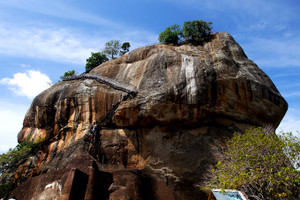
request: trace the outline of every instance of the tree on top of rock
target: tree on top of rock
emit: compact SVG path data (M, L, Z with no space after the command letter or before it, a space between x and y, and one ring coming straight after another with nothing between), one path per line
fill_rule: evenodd
M60 76L61 81L62 80L66 77L68 76L75 75L76 71L75 73L75 70L70 70L66 72L65 72L63 76Z
M184 22L184 25L182 31L183 37L185 41L190 42L193 44L202 44L210 38L210 35L212 28L211 26L212 22L206 22L202 20L195 20L193 21L188 21Z
M122 56L126 54L128 51L129 53L129 50L130 46L131 46L129 42L124 42L121 47L122 50L120 52L120 56Z
M212 22L206 22L202 20L196 20L192 21L188 21L184 22L184 25L182 30L181 30L179 25L176 24L166 28L166 30L160 33L158 40L163 43L166 44L173 44L178 45L181 41L186 42L193 43L191 44L197 45L202 44L210 39L210 36L212 28L211 26Z
M119 54L120 50L121 47L120 42L119 40L112 40L110 41L106 43L105 42L105 46L103 52L104 53L111 59L115 59L118 54Z
M165 29L165 31L161 32L159 36L159 41L165 44L179 44L180 38L181 33L180 26L176 24L175 24L171 26L170 26Z
M95 53L91 52L91 56L87 59L86 60L86 67L85 65L86 72L88 72L92 70L94 68L107 61L108 61L108 60L107 56L103 53L101 52L97 52Z
M105 62L106 62L110 59L116 59L119 54L121 56L129 52L130 44L129 42L124 42L121 47L119 40L112 40L104 44L105 45L103 51L94 53L92 52L91 51L91 56L87 59L86 60L86 72L88 72L92 70L94 68L100 65Z

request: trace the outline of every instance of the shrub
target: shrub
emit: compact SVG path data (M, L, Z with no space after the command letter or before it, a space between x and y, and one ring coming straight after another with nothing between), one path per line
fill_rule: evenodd
M295 137L290 133L284 133L278 136L274 133L265 132L262 128L256 128L252 127L243 134L241 135L235 133L231 140L228 141L228 148L223 157L217 164L215 169L212 172L212 178L210 184L208 184L210 188L235 189L239 189L245 192L251 199L297 199L300 192L300 172L293 167L295 166L299 166L300 146L299 138Z
M60 78L61 80L68 76L74 75L75 74L75 70L72 70L65 72L63 76L60 76Z
M17 145L14 149L10 149L7 153L0 154L0 197L8 198L9 195L15 187L28 178L28 177L33 175L37 166L32 165L24 166L25 162L29 159L29 157L36 154L40 148L38 143L26 142Z

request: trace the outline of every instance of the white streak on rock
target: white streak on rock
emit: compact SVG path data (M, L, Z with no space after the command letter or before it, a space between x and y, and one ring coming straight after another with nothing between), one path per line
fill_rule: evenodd
M54 182L45 186L45 190L48 189L52 189L57 191L57 193L61 195L62 193L62 188L61 184L57 181L54 181Z
M187 98L187 103L190 104L196 104L197 102L197 86L195 78L194 62L194 58L192 56L188 56L184 54L182 54L182 65L181 69L182 73L185 73L186 80Z

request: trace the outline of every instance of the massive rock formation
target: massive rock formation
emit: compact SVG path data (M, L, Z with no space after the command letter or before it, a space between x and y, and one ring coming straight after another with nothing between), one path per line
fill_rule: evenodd
M24 120L24 125L18 136L18 141L43 141L45 147L41 151L42 163L39 176L32 178L21 185L15 192L19 199L41 199L51 193L55 198L68 199L101 199L202 199L205 195L201 190L203 179L209 167L218 160L218 149L226 137L230 137L233 132L245 130L249 126L256 125L260 126L271 125L276 129L287 109L287 104L270 79L255 63L248 59L242 49L228 33L219 33L212 36L211 41L201 46L183 45L177 46L158 44L137 49L122 57L105 63L93 69L89 74L96 76L117 80L124 85L129 85L137 90L137 94L131 94L94 79L84 78L59 82L35 98ZM103 123L102 129L97 132L91 142L84 143L83 138L90 129L94 121L101 121L107 113L111 114ZM34 183L41 186L32 189Z

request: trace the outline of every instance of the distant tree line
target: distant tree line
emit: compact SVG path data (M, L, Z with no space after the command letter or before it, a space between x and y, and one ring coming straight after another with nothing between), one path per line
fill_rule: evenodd
M202 20L196 20L192 21L188 21L184 22L183 28L181 30L179 25L175 24L166 28L165 31L161 32L158 39L161 43L168 44L173 44L177 45L183 42L185 42L190 43L196 45L202 44L210 39L210 36L212 28L212 26L211 28L212 22L206 22Z

